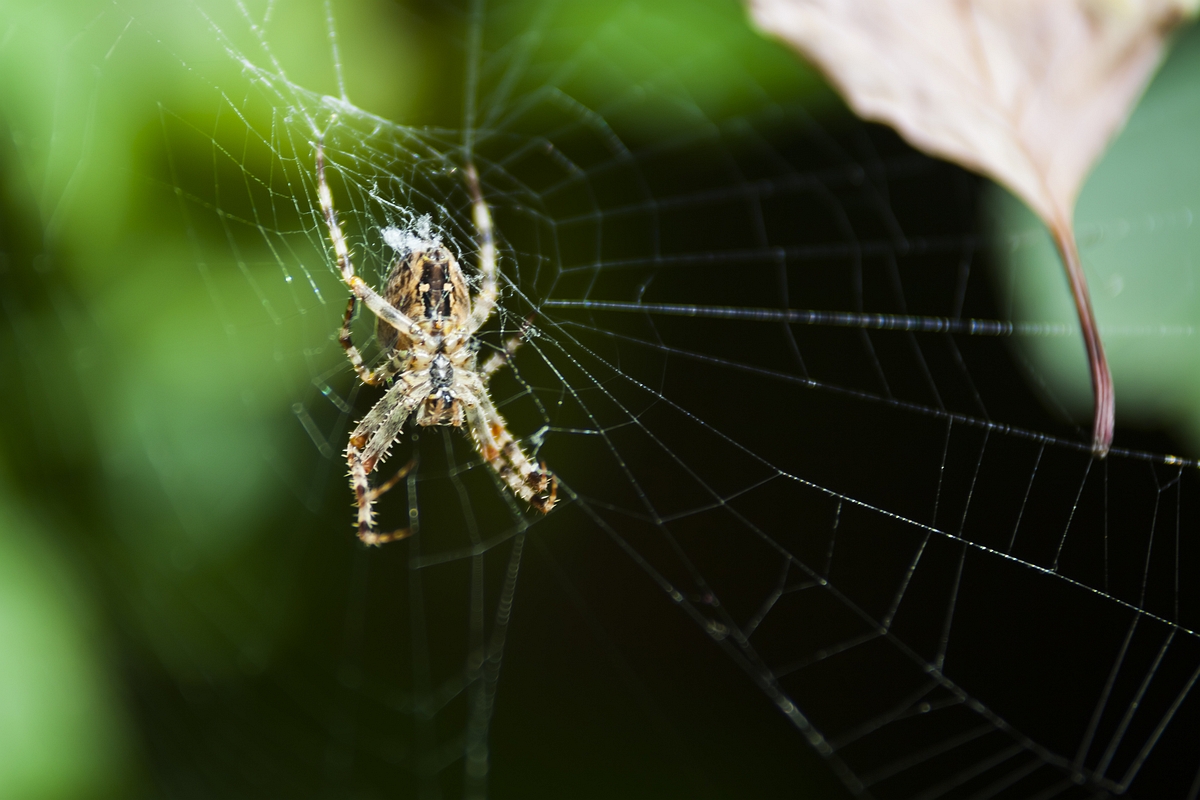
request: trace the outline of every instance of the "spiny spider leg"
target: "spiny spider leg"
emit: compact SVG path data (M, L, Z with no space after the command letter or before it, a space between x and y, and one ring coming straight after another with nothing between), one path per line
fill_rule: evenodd
M318 181L318 198L329 231L330 239L334 249L337 263L342 278L352 291L375 314L400 331L424 343L427 338L425 333L415 322L399 312L359 278L355 273L343 233L337 220L331 193L325 177L323 143L317 142L316 147L316 166Z
M506 423L485 393L481 392L478 397L478 403L467 407L466 419L477 448L483 458L513 493L543 513L548 513L556 503L557 489L557 479L540 464L535 466L508 432Z
M405 386L399 382L388 391L389 397L398 394L402 397L391 414L377 413L378 405L362 420L351 435L346 451L351 482L357 507L357 536L367 545L379 545L409 536L412 530L408 528L388 533L380 533L375 530L373 506L376 499L391 488L416 465L415 458L406 464L397 475L379 487L371 487L368 477L382 458L386 457L386 450L398 436L405 422L422 398L404 395Z

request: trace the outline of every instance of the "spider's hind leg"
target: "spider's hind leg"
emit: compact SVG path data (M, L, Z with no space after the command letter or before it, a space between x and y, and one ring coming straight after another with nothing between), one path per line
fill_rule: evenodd
M376 546L406 538L412 534L411 527L385 533L380 533L374 529L373 518L373 505L376 500L409 474L416 465L415 459L411 460L386 482L377 487L371 487L362 451L352 442L347 451L352 486L358 508L357 533L359 539L369 546Z
M409 460L394 476L381 485L371 488L370 493L370 497L372 501L376 500L395 486L399 482L409 475L416 466L416 458Z
M557 502L557 479L540 462L535 466L508 431L505 422L485 394L477 406L467 409L467 422L478 451L492 469L513 494L529 503L536 510L547 514Z

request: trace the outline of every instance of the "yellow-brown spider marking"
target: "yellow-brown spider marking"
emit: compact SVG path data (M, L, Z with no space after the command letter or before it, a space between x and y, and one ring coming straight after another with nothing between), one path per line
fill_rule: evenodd
M462 270L452 252L432 237L417 237L389 228L382 234L398 254L380 295L356 276L325 177L323 144L315 145L318 197L341 276L352 292L338 339L362 383L388 386L383 397L354 428L346 449L351 485L358 508L357 530L360 540L372 546L407 537L410 528L379 534L373 520L373 502L413 469L411 460L396 476L378 487L372 487L368 475L382 462L410 416L421 426L444 425L467 428L478 452L512 493L545 514L556 504L556 478L541 465L534 465L511 435L487 392L487 382L521 343L518 335L479 369L473 337L495 310L497 295L496 257L491 217L472 164L464 169L473 204L473 215L479 247L480 289L472 299ZM351 323L359 300L376 316L376 337L387 360L378 370L368 370L351 337Z

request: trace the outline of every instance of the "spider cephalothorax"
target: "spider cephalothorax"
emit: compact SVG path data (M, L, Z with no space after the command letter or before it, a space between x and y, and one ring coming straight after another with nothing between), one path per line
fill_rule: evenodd
M381 534L374 529L372 503L411 467L384 484L372 488L368 476L385 457L410 417L418 424L467 427L480 454L513 493L544 514L556 503L556 479L542 467L534 465L511 436L487 391L487 382L521 343L515 338L478 368L475 334L493 313L497 297L495 248L490 213L482 197L474 167L468 165L465 171L473 202L474 220L480 247L480 288L473 302L462 270L452 252L431 237L406 236L389 227L383 237L398 253L381 296L355 274L325 178L323 148L319 143L316 148L319 199L342 277L353 293L345 313L339 339L361 381L371 385L390 385L382 398L352 431L346 452L358 510L358 537L368 544L380 544L407 536L410 529ZM359 299L376 315L376 336L386 360L378 370L368 370L351 339L351 322Z
M389 360L394 360L406 352L415 355L408 371L427 374L429 394L413 415L417 423L425 426L443 424L462 426L464 416L461 395L464 373L474 373L476 353L457 334L465 330L470 316L470 299L462 269L448 249L433 242L411 239L406 246L417 248L400 254L385 282L384 300L418 325L426 334L425 340L416 339L396 329L381 318L376 321L377 340Z

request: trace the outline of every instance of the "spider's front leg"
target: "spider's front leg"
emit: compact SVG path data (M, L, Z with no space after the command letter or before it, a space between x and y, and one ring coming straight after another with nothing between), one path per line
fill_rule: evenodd
M326 180L323 144L319 142L315 145L318 198L327 227L341 277L354 294L377 316L412 339L424 343L428 341L425 332L412 320L396 309L364 282L355 273L344 234L340 227L333 204L332 193Z
M472 200L474 221L479 249L478 268L482 278L478 294L474 297L470 317L467 324L467 335L472 335L479 330L492 314L496 304L498 294L496 268L496 252L493 224L489 208L482 195L477 172L473 163L468 163L465 168L465 173L468 187Z

